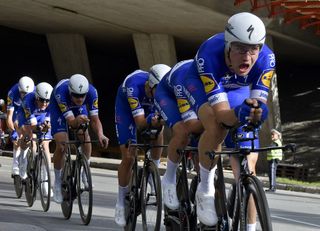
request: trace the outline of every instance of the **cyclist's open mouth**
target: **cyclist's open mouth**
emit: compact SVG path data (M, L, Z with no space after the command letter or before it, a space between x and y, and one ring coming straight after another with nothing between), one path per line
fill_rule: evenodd
M250 65L248 64L241 64L240 66L239 64L239 69L241 73L243 73L247 72L248 68L249 70Z

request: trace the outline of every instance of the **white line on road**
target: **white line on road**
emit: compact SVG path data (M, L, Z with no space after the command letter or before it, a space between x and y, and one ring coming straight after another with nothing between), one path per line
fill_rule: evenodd
M320 225L310 223L296 220L288 218L277 216L270 216L273 218L280 219L293 222L307 225L320 228Z

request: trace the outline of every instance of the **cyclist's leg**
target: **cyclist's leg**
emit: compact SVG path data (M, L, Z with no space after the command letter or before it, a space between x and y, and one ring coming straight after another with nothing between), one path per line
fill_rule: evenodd
M126 225L125 212L125 197L129 191L129 184L130 178L132 173L131 170L134 164L135 150L131 148L130 151L127 145L129 141L132 143L136 143L136 127L132 117L128 117L127 113L131 113L131 111L118 106L119 104L116 103L116 132L121 153L122 159L120 164L118 168L118 195L116 204L115 209L115 221L119 226L123 227Z
M22 137L20 141L20 154L19 154L21 162L20 163L20 176L22 179L26 179L27 177L27 166L28 162L27 158L27 154L29 150L30 146L29 142L31 141L26 142L26 138L31 139L32 139L32 132L30 127L28 126L23 125L22 128ZM31 131L31 136L30 134Z
M50 174L51 166L51 156L49 146L50 141L43 141L42 146L43 144L44 153L46 156L48 163L49 172ZM51 190L51 185L45 184L45 192L48 193L48 190ZM42 180L47 180L47 176L45 175L43 175L42 178ZM39 174L47 174L47 172L42 172ZM45 168L42 169L45 170ZM52 192L51 195L53 195Z

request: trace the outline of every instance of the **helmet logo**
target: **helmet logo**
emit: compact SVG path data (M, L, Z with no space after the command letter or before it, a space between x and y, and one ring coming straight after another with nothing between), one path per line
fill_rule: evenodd
M46 99L48 95L48 91L46 91L45 93Z
M81 83L79 86L80 93L82 91L83 85Z
M247 30L248 33L249 31L249 38L248 36L249 40L251 40L251 36L253 31L254 31L254 28L251 24L250 26Z

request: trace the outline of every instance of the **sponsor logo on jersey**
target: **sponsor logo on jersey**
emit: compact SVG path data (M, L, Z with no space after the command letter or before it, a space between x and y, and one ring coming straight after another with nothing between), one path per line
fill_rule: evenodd
M139 101L135 98L130 97L129 99L128 97L128 101L131 109L133 110L137 108L139 104Z
M205 92L208 93L214 90L214 89L217 85L217 83L210 77L205 75L201 75L200 77L205 89Z
M25 117L25 118L29 118L31 115L31 113L29 109L24 109Z
M178 106L180 113L183 113L189 110L190 109L190 105L188 101L185 99L177 99Z
M7 97L7 105L12 105L12 101L10 97Z
M274 70L265 70L262 74L259 80L258 85L263 87L265 88L269 88L271 83L272 78L274 74Z
M59 104L58 105L60 109L62 113L63 111L63 113L67 111L67 106L64 104L61 103Z
M98 110L98 99L95 99L93 103L94 108L97 108Z

